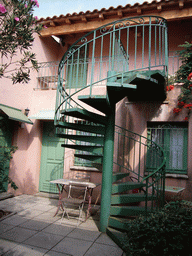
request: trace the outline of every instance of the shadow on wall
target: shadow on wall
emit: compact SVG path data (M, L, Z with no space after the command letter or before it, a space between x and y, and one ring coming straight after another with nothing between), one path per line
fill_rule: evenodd
M9 188L8 190L16 196L17 195L26 194L33 195L31 194L36 194L37 192L38 191L36 186L35 185L34 180L32 174L28 168L27 172L25 172L25 175L24 178L21 174L19 178L16 172L12 173L11 177L12 179L16 184L18 188L16 191L9 186Z

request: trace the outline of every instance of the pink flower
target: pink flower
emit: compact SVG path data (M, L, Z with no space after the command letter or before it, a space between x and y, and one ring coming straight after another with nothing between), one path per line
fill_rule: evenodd
M33 17L37 20L38 20L38 17L36 16Z
M13 18L17 21L19 21L19 18L17 17Z
M38 0L31 0L31 2L35 2L35 4L38 8L39 6Z
M0 4L0 13L6 13L7 11L4 6Z
M27 4L25 4L25 8L28 8Z
M47 29L47 26L46 25L42 26L46 29Z

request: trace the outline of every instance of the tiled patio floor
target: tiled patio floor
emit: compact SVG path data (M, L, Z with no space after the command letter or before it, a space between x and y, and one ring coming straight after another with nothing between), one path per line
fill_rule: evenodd
M0 209L10 211L14 213L12 215L0 220L0 255L2 256L6 255L13 256L35 256L39 255L60 256L64 255L83 256L122 256L123 252L107 235L100 232L98 228L99 222L99 217L97 214L78 226L77 225L77 220L73 219L69 220L65 219L61 222L61 211L55 218L53 216L56 210L57 200L47 198L28 195L23 195L21 196L15 197L0 201Z

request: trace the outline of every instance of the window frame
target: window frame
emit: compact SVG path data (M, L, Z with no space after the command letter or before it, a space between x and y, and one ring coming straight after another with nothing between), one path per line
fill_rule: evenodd
M162 141L163 142L159 145L164 149L167 160L166 163L166 173L173 174L187 174L187 170L188 166L187 161L188 163L188 123L186 122L148 122L147 125L147 138L151 140L152 140L152 133L151 135L152 129L158 131L158 129L161 131L165 131L167 132L162 132L162 137L157 140L161 139ZM171 158L172 157L170 147L170 142L171 136L170 132L175 130L173 129L180 130L183 132L183 137L182 156L182 168L170 168L170 167L173 162L170 165L170 161L173 161ZM148 162L146 162L146 173L151 172L153 168L149 168L148 166ZM151 159L150 155L148 155L149 153L149 149L147 152L147 159Z

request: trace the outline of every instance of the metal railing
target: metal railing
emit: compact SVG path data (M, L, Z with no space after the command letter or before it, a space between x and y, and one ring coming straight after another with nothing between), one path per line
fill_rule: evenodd
M145 184L144 191L146 198L145 205L146 209L150 206L152 210L159 207L163 206L164 202L165 180L165 168L166 162L165 153L161 146L160 146L153 141L143 136L128 130L116 125L115 128L115 132L114 165L114 172L124 172L129 173L129 178L134 181L141 182ZM151 152L153 156L153 171L147 175L145 175L147 166L147 160L149 153L151 156ZM150 201L148 199L150 195Z
M55 123L61 118L60 110L77 107L83 108L82 107L78 100L78 94L83 93L87 95L94 95L97 90L96 87L106 83L106 80L110 78L108 75L108 71L113 71L113 75L110 77L121 75L122 79L127 75L129 71L141 71L160 70L163 75L167 76L168 57L167 36L167 27L166 20L160 17L152 16L144 16L140 17L128 18L111 23L97 29L89 33L75 42L64 55L59 65L58 74L58 83L56 105L56 110ZM107 62L107 67L102 66ZM108 56L108 60L106 61L106 56ZM95 59L99 59L98 63ZM80 81L81 86L78 85Z

